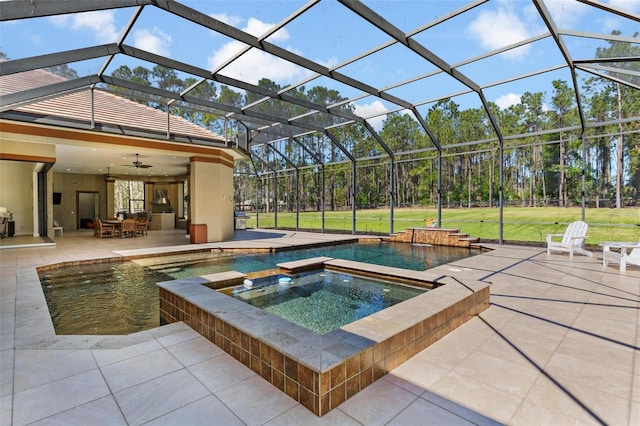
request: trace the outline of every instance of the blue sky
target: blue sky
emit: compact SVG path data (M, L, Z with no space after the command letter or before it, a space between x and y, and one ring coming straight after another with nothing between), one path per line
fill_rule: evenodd
M445 21L416 35L415 39L448 63L454 64L547 31L531 0L491 0L461 15ZM359 54L387 42L390 38L334 0L324 0L309 9L305 14L269 37L267 41L327 66L334 67ZM0 50L13 59L102 44L116 41L133 13L133 8L6 22L0 26ZM243 44L152 7L146 7L124 43L211 70L215 69L233 54L243 48ZM482 86L564 63L551 37L536 43L460 68L461 72ZM185 1L184 4L259 37L304 5L305 1ZM435 68L401 45L397 44L349 65L339 67L338 71L380 89L432 72ZM616 28L629 38L640 29L639 23L592 8L574 0L546 0L546 5L559 29L607 35ZM363 2L405 32L409 32L447 16L470 2L455 0L430 1L378 0ZM299 82L313 74L302 68L259 51L253 50L223 70L223 74L255 84L263 76L283 86ZM525 91L544 91L550 96L552 80L559 78L570 81L570 73L565 69L521 81L484 88L487 99L503 107L516 103ZM427 102L438 97L455 94L465 90L464 86L441 74L400 88L388 89L390 93L414 103ZM597 47L607 47L606 42L592 38L566 37L565 41L574 59L591 58ZM369 96L355 101L356 111L366 117L397 107L378 98ZM356 97L361 94L356 90L324 78L319 78L304 85L307 89L317 84L337 89L346 97ZM599 0L605 3L636 15L640 14L640 0ZM104 59L70 64L81 75L96 74ZM108 68L107 75L120 65L152 65L119 55ZM480 107L478 96L471 94L454 97L455 101L465 107Z

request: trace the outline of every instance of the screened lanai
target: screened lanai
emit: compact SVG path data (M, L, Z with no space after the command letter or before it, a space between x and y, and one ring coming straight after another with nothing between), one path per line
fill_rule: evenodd
M205 1L120 0L108 1L31 1L0 1L3 41L0 77L46 69L68 78L65 82L4 94L0 101L2 120L44 122L102 132L119 131L90 122L67 122L20 112L27 104L88 88L113 93L185 118L223 136L223 141L189 139L167 125L166 140L234 149L247 158L236 162L235 205L262 214L274 214L276 228L278 211L296 212L307 211L319 212L318 230L325 231L325 210L349 211L351 232L356 233L358 209L383 207L389 210L389 232L397 231L394 210L399 206L433 206L437 211L437 224L447 224L446 207L495 207L496 241L504 241L503 208L508 205L579 207L584 221L586 206L635 204L640 196L640 16L637 3L593 0L473 1Z

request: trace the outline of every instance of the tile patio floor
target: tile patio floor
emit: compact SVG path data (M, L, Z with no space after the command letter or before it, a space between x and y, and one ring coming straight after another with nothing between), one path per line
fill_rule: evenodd
M140 425L264 425L380 425L467 424L560 425L583 424L639 425L640 421L640 269L631 267L622 275L614 265L603 269L599 252L592 258L559 254L547 256L543 247L494 246L491 252L439 267L435 271L463 280L468 278L492 283L490 308L319 419L181 322L130 336L55 336L34 267L67 260L106 257L189 246L183 231L150 231L147 238L97 240L84 230L55 238L56 247L0 249L0 425ZM280 232L237 231L238 240L228 245L305 243L346 236ZM256 236L261 240L246 242Z

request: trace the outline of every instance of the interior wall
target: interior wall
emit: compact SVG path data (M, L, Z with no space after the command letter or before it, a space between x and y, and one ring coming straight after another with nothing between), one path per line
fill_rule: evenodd
M60 192L62 195L60 205L53 205L53 219L57 221L66 230L77 230L79 221L77 217L76 204L76 195L78 191L93 192L98 192L99 206L98 210L100 218L106 218L107 214L107 204L106 183L103 175L94 175L63 173L53 173L53 192Z
M34 163L26 162L4 160L0 162L0 180L3 184L0 187L0 206L6 207L13 215L15 223L15 235L34 235L34 229L33 177Z

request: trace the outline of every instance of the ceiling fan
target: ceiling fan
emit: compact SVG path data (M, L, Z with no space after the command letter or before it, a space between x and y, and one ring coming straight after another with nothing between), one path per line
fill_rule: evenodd
M132 165L123 165L125 166L138 168L142 168L144 169L154 167L151 165L143 164L143 163L139 161L139 154L136 154L136 161L133 162Z
M113 179L118 178L118 176L112 175L110 172L110 167L107 167L107 174L105 174L105 178L108 179Z

